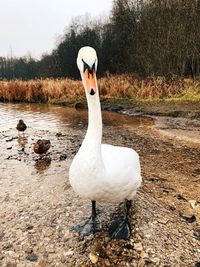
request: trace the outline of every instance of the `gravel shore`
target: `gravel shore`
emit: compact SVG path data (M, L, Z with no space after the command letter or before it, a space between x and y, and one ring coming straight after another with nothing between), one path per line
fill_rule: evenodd
M0 178L0 267L31 267L35 266L44 267L59 267L124 266L141 267L145 266L200 267L200 146L168 135L163 135L150 124L133 128L129 126L104 126L103 141L107 143L132 147L140 154L142 168L143 184L135 199L130 217L132 232L130 240L126 241L111 240L107 232L108 226L111 220L120 215L123 210L123 204L111 204L97 203L99 211L98 219L102 222L103 230L93 236L81 237L72 230L72 226L77 222L90 215L90 202L81 200L73 191L68 180L68 171L72 158L77 151L83 139L86 130L85 127L77 129L72 128L66 132L57 132L37 130L33 128L28 129L25 138L18 138L16 130L0 131L0 167L1 171ZM52 144L48 159L39 160L33 151L33 144L39 138L50 139Z

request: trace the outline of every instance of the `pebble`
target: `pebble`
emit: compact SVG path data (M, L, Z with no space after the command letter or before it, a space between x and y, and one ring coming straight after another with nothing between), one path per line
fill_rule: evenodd
M196 221L199 226L200 226L200 204L198 204L197 206L196 204L195 211Z
M190 200L188 201L193 209L195 209L197 201L195 200Z
M64 235L63 237L63 241L66 242L73 237L73 234L68 230L67 230Z
M94 264L96 264L97 263L99 258L96 254L90 253L89 255L90 261Z
M49 237L52 236L54 232L53 229L49 229L45 231L44 234L45 237Z
M46 261L43 257L42 259L40 259L39 263L39 267L45 267L46 265Z
M70 250L66 252L65 255L68 256L72 256L74 253L74 251Z
M134 245L134 249L138 251L142 251L143 249L142 243L135 243Z
M4 234L3 230L0 230L0 241L3 239L4 235Z
M17 263L15 262L8 262L6 265L6 267L17 267Z
M23 246L23 250L27 253L30 253L34 250L33 249L30 244L24 244Z
M38 260L38 256L34 253L31 253L27 255L26 258L27 260L32 261L34 262Z

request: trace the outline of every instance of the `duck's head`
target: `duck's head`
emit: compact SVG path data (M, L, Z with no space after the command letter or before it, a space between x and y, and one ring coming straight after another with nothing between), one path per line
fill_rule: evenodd
M94 48L88 46L84 46L86 47L83 47L79 50L77 58L77 65L79 69L86 92L87 93L92 96L97 92L97 85L96 74L98 61L96 52Z

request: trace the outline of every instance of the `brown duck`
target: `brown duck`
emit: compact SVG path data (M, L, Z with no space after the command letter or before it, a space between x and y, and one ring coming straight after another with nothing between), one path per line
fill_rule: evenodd
M21 118L18 123L16 129L17 129L19 134L19 132L23 132L23 136L24 135L24 131L25 131L27 127L23 120Z
M40 155L42 157L47 155L47 152L51 146L51 144L50 140L39 139L34 145L34 151L35 153Z

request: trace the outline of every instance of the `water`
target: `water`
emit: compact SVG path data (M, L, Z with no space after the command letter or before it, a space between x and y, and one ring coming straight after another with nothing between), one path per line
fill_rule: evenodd
M84 128L87 126L88 120L88 114L87 110L76 110L75 108L71 108L62 106L49 105L39 104L26 104L0 103L0 131L4 131L16 128L17 123L20 118L24 120L28 127L41 130L57 131L65 131L68 127ZM134 127L138 127L144 125L152 124L152 120L150 118L140 117L131 117L127 115L122 115L112 112L103 111L102 114L103 120L103 124L109 126L120 127L124 125L129 125Z

